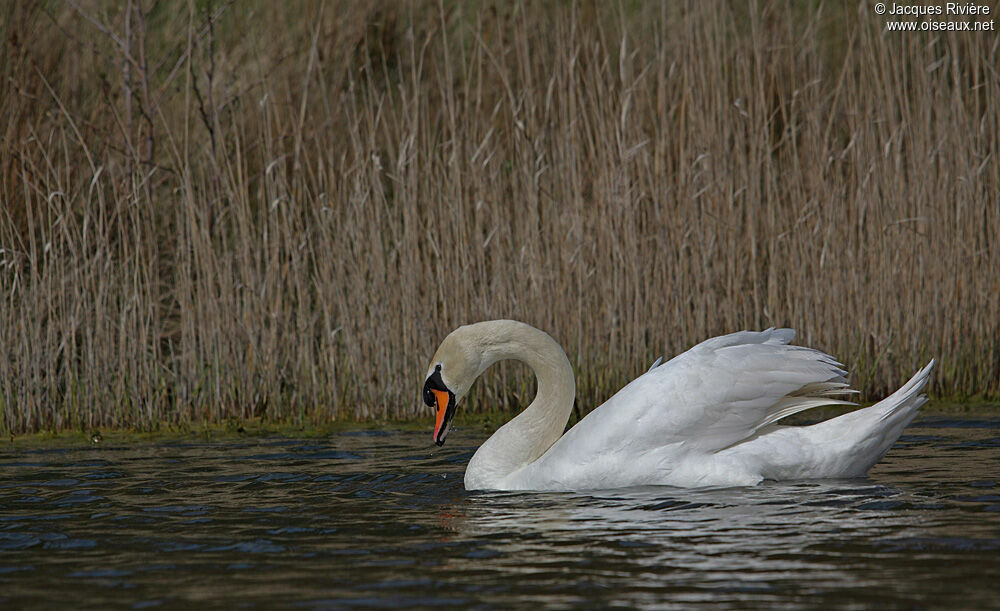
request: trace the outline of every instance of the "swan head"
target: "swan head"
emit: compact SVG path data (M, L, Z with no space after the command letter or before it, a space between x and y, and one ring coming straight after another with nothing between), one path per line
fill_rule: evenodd
M435 407L436 413L435 426L433 434L433 440L439 446L443 445L455 413L457 401L455 395L443 381L441 372L442 364L437 364L432 372L425 381L423 392L423 400L426 405Z
M436 415L433 439L438 446L443 445L456 411L457 404L467 393L472 384L481 372L482 352L479 346L478 336L469 325L455 330L445 338L432 359L425 381L422 394L424 403L429 406L435 407Z

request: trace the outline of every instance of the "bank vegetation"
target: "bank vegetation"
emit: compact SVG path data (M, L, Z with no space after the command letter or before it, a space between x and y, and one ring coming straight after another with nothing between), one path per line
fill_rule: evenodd
M650 365L714 334L773 326L796 327L800 342L829 351L847 363L863 398L877 398L935 356L933 393L994 398L1000 394L1000 41L995 32L890 33L867 3L797 2L356 2L12 0L0 6L0 428L7 432L104 427L150 429L165 423L407 418L424 413L418 394L428 359L446 333L465 322L508 316L544 328L562 343L576 369L581 414ZM478 385L467 409L516 408L530 398L534 381L522 366L504 365Z

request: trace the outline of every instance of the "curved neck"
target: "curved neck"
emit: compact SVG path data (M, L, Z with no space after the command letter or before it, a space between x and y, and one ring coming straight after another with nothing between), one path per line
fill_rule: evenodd
M513 321L492 321L466 327L476 333L482 357L476 377L497 361L511 359L521 361L533 369L537 382L537 393L531 404L517 416L503 426L482 445L470 461L466 474L466 484L472 483L474 488L490 488L490 484L535 461L562 435L572 410L575 393L575 381L571 366L563 350L549 335L526 324Z

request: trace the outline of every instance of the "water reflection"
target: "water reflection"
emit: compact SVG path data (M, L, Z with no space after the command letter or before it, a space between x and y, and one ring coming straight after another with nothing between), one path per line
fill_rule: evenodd
M878 509L892 509L913 502L897 489L860 480L785 483L768 482L753 488L737 488L690 490L654 487L587 493L478 493L447 509L455 514L448 522L450 528L471 536L495 532L499 529L520 533L583 533L615 538L641 537L645 540L674 540L695 534L702 538L720 534L730 537L735 534L751 544L754 536L789 536L806 541L843 530L851 530L863 534L875 529L913 524L911 514Z
M919 532L919 513L896 510L903 505L914 507L903 492L891 487L856 481L767 484L751 489L676 490L649 488L587 494L478 494L442 509L443 522L462 537L491 540L490 550L500 558L509 559L505 569L531 572L535 567L576 566L585 558L589 566L602 566L602 576L628 577L631 585L654 589L695 583L734 586L777 581L807 570L814 586L859 579L855 567L836 558L853 545L866 546L901 532ZM826 550L815 554L817 546Z

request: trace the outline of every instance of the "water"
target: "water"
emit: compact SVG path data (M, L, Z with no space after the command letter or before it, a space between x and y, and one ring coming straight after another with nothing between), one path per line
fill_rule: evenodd
M443 449L430 446L430 433L353 433L316 440L251 439L240 442L149 444L30 450L7 444L0 452L0 606L149 607L160 605L299 606L308 608L578 606L718 607L863 605L997 607L1000 595L1000 417L947 417L930 415L915 423L868 479L765 484L749 489L689 490L650 488L575 494L465 493L462 483L464 465L483 436L456 429Z

